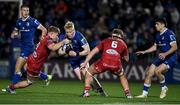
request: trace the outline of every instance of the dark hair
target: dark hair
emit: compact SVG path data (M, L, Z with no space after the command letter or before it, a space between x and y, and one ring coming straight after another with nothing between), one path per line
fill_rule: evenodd
M49 26L48 31L49 32L54 32L60 34L60 29L58 27L54 26Z
M155 22L159 22L165 25L165 27L167 27L167 23L166 18L162 17L164 18L158 17L160 18L156 18L155 21Z
M29 8L29 6L27 5L21 5L21 9L24 8Z

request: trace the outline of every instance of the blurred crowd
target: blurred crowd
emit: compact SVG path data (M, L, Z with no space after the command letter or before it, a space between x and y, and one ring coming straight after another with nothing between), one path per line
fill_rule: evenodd
M179 20L180 16L179 11L180 11L179 4L174 0L113 0L24 0L24 4L30 5L30 15L35 18L37 18L46 28L50 25L54 25L59 26L63 33L63 24L68 20L74 21L76 29L82 32L88 40L89 43L92 49L100 40L109 35L113 28L122 28L126 35L125 40L128 44L130 55L130 59L133 61L137 60L137 56L134 54L138 50L144 50L150 47L154 42L154 37L156 32L154 28L154 17L166 17L168 24L168 28L172 29L176 34L178 43L180 39L179 33L180 35L180 24ZM10 48L11 43L10 34L12 30L16 20L18 17L18 3L6 2L1 2L0 5L0 39L0 58L7 59L11 53ZM149 54L147 55L141 56L142 59L145 58L145 60L150 60L156 54ZM178 51L178 55L180 55L180 51ZM38 39L36 36L36 42Z

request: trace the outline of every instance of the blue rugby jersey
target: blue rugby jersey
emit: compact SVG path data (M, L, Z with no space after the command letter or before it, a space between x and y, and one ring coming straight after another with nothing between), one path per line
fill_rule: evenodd
M24 20L21 19L23 18L19 18L16 22L15 30L19 30L19 31L21 35L21 49L35 48L34 47L34 35L36 30L40 24L41 23L37 20L29 16L30 17L28 17Z
M160 50L161 53L167 52L171 47L171 45L169 45L173 42L176 42L176 36L175 35L171 30L167 29L162 33L158 33L156 36L155 43ZM168 56L175 56L176 54L176 52L173 53Z

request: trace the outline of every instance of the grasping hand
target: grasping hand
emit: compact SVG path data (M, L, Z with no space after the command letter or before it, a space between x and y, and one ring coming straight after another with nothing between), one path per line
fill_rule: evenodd
M142 55L146 53L145 51L137 51L136 53L137 55L141 55L142 53Z

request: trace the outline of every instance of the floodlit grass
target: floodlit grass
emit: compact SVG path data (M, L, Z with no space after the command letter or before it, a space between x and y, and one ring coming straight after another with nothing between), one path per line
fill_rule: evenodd
M109 95L108 97L104 97L97 95L96 95L92 92L91 91L91 96L87 98L79 97L82 93L83 89L83 85L81 82L77 81L59 81L55 80L57 81L52 81L50 85L47 87L44 86L44 82L42 81L38 81L36 82L31 86L27 88L22 89L18 89L16 94L9 94L5 92L0 92L0 104L35 104L86 104L176 104L180 104L180 85L176 84L177 85L171 84L169 85L169 89L167 97L164 99L159 99L160 89L159 84L152 84L152 86L150 89L149 97L145 99L135 99L137 98L131 99L126 99L123 92L121 87L118 82L104 82L102 83L104 88L108 94ZM139 95L142 91L143 84L141 83L130 83L130 88L132 92L133 95ZM7 80L0 80L0 87L1 89L8 85L7 84L11 82Z

